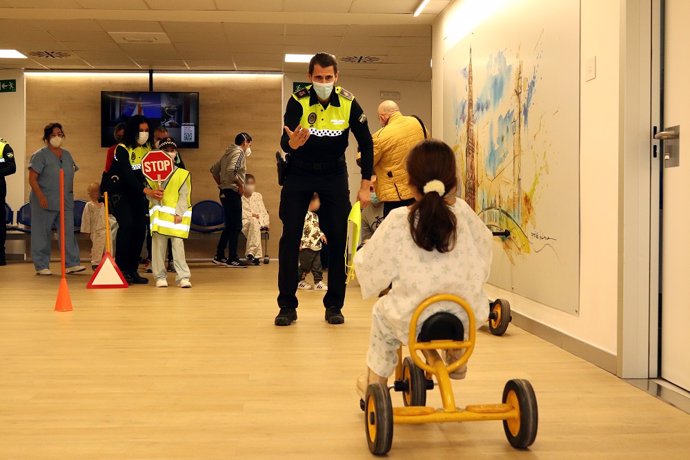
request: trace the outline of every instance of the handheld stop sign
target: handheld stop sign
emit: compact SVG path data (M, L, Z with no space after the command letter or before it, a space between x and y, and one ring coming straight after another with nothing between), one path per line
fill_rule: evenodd
M161 188L161 183L167 181L173 173L174 167L173 161L167 154L160 150L152 150L144 156L141 162L142 172L145 177L150 180L158 183L158 187Z

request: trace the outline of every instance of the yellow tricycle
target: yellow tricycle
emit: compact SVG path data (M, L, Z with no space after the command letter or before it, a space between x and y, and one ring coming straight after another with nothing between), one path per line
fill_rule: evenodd
M391 449L394 424L414 424L501 420L509 443L515 448L524 449L532 445L536 438L538 423L538 410L536 396L530 382L522 379L512 379L505 384L501 404L476 404L460 408L456 407L449 374L459 369L466 364L474 349L476 337L475 317L473 311L463 299L449 294L441 294L427 298L416 309L410 322L409 341L408 345L410 356L402 360L402 346L398 353L398 363L395 373L394 391L402 392L404 407L393 407L388 387L382 383L370 384L367 389L365 399L359 403L364 411L365 433L370 451L376 455L384 455ZM451 301L462 307L468 315L468 337L466 341L463 323L457 316L446 312L435 313L424 321L417 336L416 326L423 311L432 305L442 301ZM440 391L443 407L439 409L426 406L426 391L435 387L434 378ZM447 364L441 355L440 350L464 350L459 359Z

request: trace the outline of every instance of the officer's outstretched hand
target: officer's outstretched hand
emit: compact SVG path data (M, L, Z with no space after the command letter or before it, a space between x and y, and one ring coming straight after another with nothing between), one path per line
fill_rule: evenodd
M299 124L294 131L291 131L288 126L284 126L285 133L289 136L289 146L293 149L297 149L304 145L307 141L310 135L309 130L304 128Z

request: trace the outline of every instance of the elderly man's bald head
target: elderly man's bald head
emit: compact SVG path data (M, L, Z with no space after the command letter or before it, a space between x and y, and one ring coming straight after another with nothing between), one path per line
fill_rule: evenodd
M400 111L398 104L390 100L386 100L381 103L378 108L377 113L382 126L386 126L392 114Z

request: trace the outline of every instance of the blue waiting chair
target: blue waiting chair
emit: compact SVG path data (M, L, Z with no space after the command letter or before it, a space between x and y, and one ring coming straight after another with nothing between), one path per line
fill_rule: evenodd
M74 222L74 229L75 233L79 233L82 221L83 212L86 205L86 201L82 200L74 200L74 208L73 212Z
M16 214L17 230L27 233L30 233L31 229L31 212L30 203L26 203L20 207Z
M211 233L224 230L225 225L223 208L221 204L212 200L203 200L193 205L192 209L191 230L201 233Z
M11 227L13 220L13 215L14 215L13 211L10 206L6 203L5 204L5 220L7 227Z

